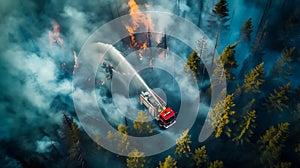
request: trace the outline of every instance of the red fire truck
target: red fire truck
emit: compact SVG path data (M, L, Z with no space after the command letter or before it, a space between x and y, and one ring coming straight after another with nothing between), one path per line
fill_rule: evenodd
M141 105L145 105L147 108L149 112L159 123L159 125L165 128L168 128L174 124L175 124L176 120L175 119L175 112L172 108L165 106L167 105L166 102L153 91L151 89L151 94L147 91L142 91L139 98L139 101Z

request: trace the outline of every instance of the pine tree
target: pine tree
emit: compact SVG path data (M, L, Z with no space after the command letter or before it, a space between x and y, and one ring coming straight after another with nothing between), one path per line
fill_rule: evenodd
M289 124L288 122L279 124L278 125L276 129L273 125L270 129L269 128L266 132L260 139L259 141L260 145L260 149L262 152L261 158L261 162L264 164L269 164L267 165L272 166L278 159L280 155L281 151L284 146L288 130Z
M196 51L193 51L189 56L187 62L186 61L185 71L189 73L191 70L191 72L193 76L196 81L199 80L199 76L201 72L201 63L200 65L201 58L197 55Z
M133 150L133 151L129 153L127 159L126 158L127 166L129 168L144 168L146 165L146 160L144 156L144 153L142 152L140 152L136 149Z
M291 168L292 167L292 163L290 162L279 162L281 163L278 163L272 167L276 168Z
M71 138L70 137L72 129L73 120L70 116L69 118L66 114L63 114L62 127L62 138L65 139L68 144L72 143L71 142Z
M250 41L251 39L251 33L253 32L252 19L253 18L251 18L247 19L247 20L241 28L241 39L246 41Z
M134 122L134 128L137 132L140 135L144 135L153 133L152 125L151 124L149 121L148 113L141 111L138 114L138 115L135 121Z
M217 15L221 18L224 18L228 16L228 11L229 13L228 7L227 0L219 0L219 2L215 5L215 9L214 7L213 13Z
M229 17L229 12L227 0L219 0L216 4L213 10L212 11L211 17L208 21L208 27L207 25L208 30L212 33L212 35L218 34L222 31L220 30L227 30L229 29L229 25L226 23L230 20Z
M226 79L225 69L223 64L220 59L216 59L214 63L215 67L214 66L213 73L211 79L211 80L216 81L212 83L211 88L211 89L214 88L214 87L219 85L223 83L220 82L227 80Z
M294 55L296 48L294 47L290 47L292 48L286 48L282 50L281 55L282 59L285 61L290 63L295 61Z
M212 121L212 126L214 126L217 122L217 125L215 133L215 137L218 138L224 133L229 137L231 137L231 129L228 125L228 124L233 123L235 123L235 120L232 119L232 117L235 113L235 110L234 112L233 107L235 107L235 103L233 102L234 96L233 94L229 94L231 95L227 95L224 101L218 102L214 108L209 114L209 116ZM216 119L219 118L219 120Z
M120 152L122 153L126 153L124 152L128 151L129 144L128 137L128 133L127 131L128 127L121 124L118 126L118 130L117 132L113 132L109 131L107 134L107 138L110 139L116 143Z
M252 100L248 101L246 105L243 105L243 107L241 111L243 112L240 114L246 114L250 111L251 111L255 103L255 99L253 98Z
M235 59L235 48L238 44L238 42L237 42L232 45L228 45L225 49L220 56L220 60L223 64L224 69L225 71L226 79L228 80L233 79L235 78L233 74L230 72L233 68L237 68L238 67L237 63Z
M168 156L162 164L161 160L159 163L159 168L176 168L177 166L176 165L177 163L175 159L173 159L169 154Z
M238 135L232 140L241 143L245 142L243 141L250 142L250 139L249 139L253 134L253 130L255 127L254 122L255 124L256 116L256 111L254 110L249 112L248 112L246 116L243 117L243 121L240 126L240 131Z
M100 151L101 149L101 145L99 145L101 141L100 142L100 137L97 135L96 134L95 141L95 142L97 146L97 150Z
M272 80L276 80L280 81L283 79L288 80L288 77L292 75L292 74L290 71L292 70L292 66L289 64L295 61L295 58L293 58L295 50L295 47L293 47L288 49L287 48L282 50L281 55L281 56L276 62L272 69L270 75L271 73L270 77Z
M262 63L257 66L252 70L251 71L249 75L246 74L245 76L244 83L242 87L245 91L247 94L247 92L260 93L260 86L265 82L264 78L264 74L265 74L263 69L264 63L263 61Z
M300 120L300 103L297 103L296 108L295 106L295 110L292 111L292 116L290 116L294 119L291 121L296 121L296 122Z
M294 150L296 153L300 153L300 141L296 146Z
M63 116L63 125L62 130L63 138L65 138L67 142L69 148L68 151L69 155L67 167L85 167L86 163L82 155L82 154L80 146L80 130L78 126L73 120L73 119L65 114Z
M179 139L176 140L177 147L175 153L176 154L180 156L185 155L187 157L189 157L191 153L191 147L190 149L191 139L190 141L191 135L187 134L189 133L189 129L188 129L184 131L179 138Z
M196 167L206 167L207 161L208 160L207 157L208 157L206 151L206 146L203 146L200 148L195 149L195 151L192 157L194 162L195 162Z
M224 167L224 163L221 161L217 160L213 162L210 162L209 167L210 168L223 168Z
M267 106L267 108L269 112L276 111L283 111L285 107L286 109L288 106L288 102L289 98L288 95L290 92L290 82L284 86L281 86L279 90L280 91L274 90L274 93L271 93L269 97L268 97L266 101L265 106Z

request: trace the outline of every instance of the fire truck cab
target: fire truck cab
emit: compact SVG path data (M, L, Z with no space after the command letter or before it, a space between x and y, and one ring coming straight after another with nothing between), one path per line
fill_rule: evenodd
M167 107L166 104L166 102L153 91L151 92L154 94L151 94L147 91L142 91L139 98L139 101L141 105L145 105L147 108L150 114L158 121L159 125L165 128L168 128L174 124L175 124L176 120L175 119L175 112L171 107ZM153 97L154 95L155 97L155 98Z

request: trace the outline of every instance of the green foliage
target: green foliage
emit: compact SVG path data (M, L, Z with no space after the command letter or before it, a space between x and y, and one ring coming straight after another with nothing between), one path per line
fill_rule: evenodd
M212 11L212 16L208 22L208 29L209 27L210 31L212 30L217 30L217 32L220 32L222 28L228 29L229 26L226 24L229 20L229 16L228 12L229 12L227 0L219 0L216 4L213 10Z
M77 167L82 166L80 167L85 167L85 161L82 155L80 147L80 130L78 126L74 121L73 123L73 119L64 114L63 117L63 126L62 130L63 136L67 139L68 145L68 153L69 155L67 165L66 167Z
M297 103L296 108L295 106L295 110L292 111L292 115L291 118L292 116L292 121L298 122L300 118L300 103Z
M285 122L287 123L282 123L277 125L279 126L276 128L273 126L269 129L266 132L260 139L259 141L260 145L260 149L262 152L261 158L261 162L264 164L273 165L278 159L285 142L288 131L289 123Z
M264 62L263 62L257 66L252 70L251 71L249 75L246 74L245 76L244 83L242 87L245 91L247 94L247 92L260 93L260 86L265 82L264 77L264 69L263 71Z
M137 132L140 135L144 135L153 133L152 125L151 124L149 121L148 113L141 111L138 114L138 115L135 121L134 122L134 128Z
M276 111L283 111L285 107L286 109L288 106L288 99L289 101L288 95L290 91L290 81L289 83L285 85L280 87L279 91L275 90L274 89L274 93L271 93L267 99L265 104L267 107L269 112Z
M208 158L206 151L206 146L203 146L200 148L195 149L195 151L192 157L194 162L196 163L194 164L198 167L205 167L207 162L207 156Z
M177 147L175 153L176 154L180 156L185 155L187 158L191 154L191 150L190 146L191 142L190 137L191 139L191 135L187 134L189 133L189 129L188 129L184 131L176 141Z
M238 66L235 59L235 48L238 44L238 42L237 42L232 45L228 45L225 49L220 56L220 60L223 64L224 69L225 71L226 79L228 80L233 79L235 78L233 74L230 72L233 68L237 68Z
M213 10L214 15L215 14L220 18L225 18L229 16L228 11L229 13L227 0L219 0L219 1L215 6Z
M242 109L242 114L245 114L252 110L253 107L255 103L255 99L254 98L250 101L248 101L250 102L245 105L244 106Z
M245 142L243 141L250 142L250 139L249 139L253 134L254 133L253 130L255 127L254 122L255 124L256 116L256 111L254 110L249 112L248 112L246 116L243 117L243 121L240 126L240 133L232 140L241 143Z
M292 75L290 71L292 67L287 64L287 62L283 61L285 60L281 58L277 60L271 71L271 75L270 76L272 80L276 80L277 79L281 80L283 79L288 80L287 76L288 77Z
M101 141L99 136L97 135L96 134L95 141L95 142L97 146L97 150L101 151L99 150L101 150L101 145L99 145Z
M129 153L127 159L126 158L127 167L130 168L144 168L146 164L146 159L144 157L144 153L142 152L140 152L136 149L133 150L133 151Z
M251 33L253 32L252 19L253 18L251 18L247 19L247 20L241 28L241 39L248 41L252 40L251 39Z
M295 152L300 154L300 140L299 140L294 149ZM298 111L300 114L300 104L297 105ZM298 120L297 121L298 123Z
M193 51L189 56L187 61L186 63L185 70L186 72L190 72L191 71L195 80L198 80L199 78L200 72L201 72L200 68L201 70L201 63L200 65L201 58L197 55L196 51Z
M217 82L214 82L211 86L212 88L216 86L213 85L217 85L221 84L222 81L226 80L225 70L223 66L223 63L219 60L221 59L217 59L216 61L215 59L215 64L216 66L213 71L212 78L211 80L215 80Z
M217 160L213 162L210 162L209 167L210 168L223 168L224 167L224 163L221 161Z
M79 137L80 129L79 129L77 124L73 122L72 124L71 131L71 144L76 143L79 141Z
M122 124L121 124L119 125L118 126L118 131L121 133L128 135L127 128L128 130L128 127Z
M217 102L213 109L211 109L208 115L209 121L212 127L216 127L218 124L218 122L221 117L224 110L224 101L220 101L218 102Z
M230 122L235 123L235 120L231 120L233 119L231 117L235 114L235 110L234 112L233 107L235 107L235 103L233 102L234 96L235 95L231 94L226 96L225 100L218 103L217 103L215 107L211 112L210 118L213 120L212 125L213 127L215 123L218 123L217 127L216 126L215 136L216 138L220 137L222 133L224 133L229 137L231 137L231 130L228 125ZM219 122L218 122L218 118L219 118ZM221 115L220 116L220 117L217 116Z
M295 150L295 152L300 153L300 142L296 145Z
M292 167L292 163L290 162L279 162L281 163L278 163L272 167L276 168L288 168Z
M159 168L176 168L177 166L176 165L177 163L175 159L173 159L169 154L168 156L163 163L161 162L159 162Z
M291 71L293 66L289 65L297 59L293 58L295 50L295 47L293 47L288 49L283 49L281 53L281 56L276 62L272 69L270 75L271 73L270 78L273 80L282 80L282 78L286 80L288 80L288 77L292 75Z
M117 144L119 150L123 153L127 151L129 146L128 136L127 127L121 124L118 126L118 130L117 132L113 132L109 131L107 137L107 138L112 140L113 141Z
M294 59L293 56L295 52L296 47L295 49L295 47L291 47L291 48L288 49L288 48L283 49L281 53L281 56L283 60L287 62L292 62L296 60Z

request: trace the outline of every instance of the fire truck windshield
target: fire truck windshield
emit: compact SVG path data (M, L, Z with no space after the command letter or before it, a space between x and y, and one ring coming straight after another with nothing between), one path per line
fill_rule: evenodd
M160 119L164 124L168 125L172 123L174 121L175 117L176 116L173 116L166 120L162 117L160 115Z

